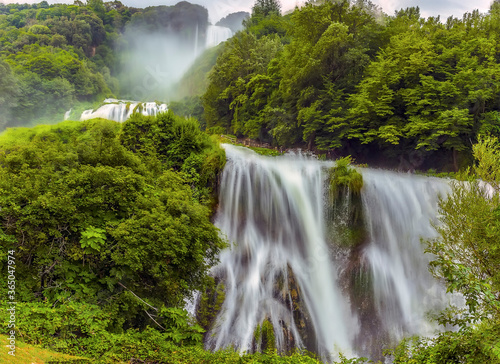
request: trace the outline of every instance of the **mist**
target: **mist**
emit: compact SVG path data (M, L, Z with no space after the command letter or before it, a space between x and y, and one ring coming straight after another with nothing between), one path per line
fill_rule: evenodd
M118 76L121 88L121 95L129 99L140 101L168 101L175 96L174 86L193 63L200 43L198 35L193 33L191 37L183 37L178 34L158 30L153 32L144 30L130 29L125 32L123 39L127 45L125 49L119 52L118 56L121 57L121 70Z
M120 96L139 101L167 101L174 96L173 86L179 81L186 70L192 65L198 52L202 50L205 38L205 34L208 24L208 10L202 6L184 2L180 2L173 6L160 6L147 8L133 16L119 42L117 49L120 64L118 78L120 82Z
M201 55L205 47L209 25L208 8L183 1L171 6L159 6L142 9L127 8L119 3L112 5L112 20L106 18L104 23L102 14L92 11L84 14L78 7L62 5L40 8L24 4L17 7L0 7L0 22L4 27L11 26L11 21L17 21L20 31L11 42L4 43L8 56L0 59L0 128L60 122L64 119L79 120L83 111L99 108L105 99L112 98L143 102L154 101L166 103L179 98L179 93L175 89L184 74L194 62L197 55ZM30 19L35 10L45 12L43 17ZM14 19L9 15L13 9L18 16ZM73 14L70 18L61 14Z

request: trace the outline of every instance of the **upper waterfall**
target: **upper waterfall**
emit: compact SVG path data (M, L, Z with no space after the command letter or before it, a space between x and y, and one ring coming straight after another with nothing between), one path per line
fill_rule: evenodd
M206 33L206 45L205 43L206 48L214 47L230 38L232 35L231 29L224 27L212 25L208 25Z
M276 348L282 352L293 346L306 348L318 353L327 361L338 353L364 355L371 352L380 341L393 342L403 335L430 334L434 327L425 316L428 310L442 308L447 298L442 287L427 271L427 260L419 239L437 236L430 223L436 218L438 197L445 196L449 189L446 180L362 168L364 183L361 199L368 239L356 249L341 246L327 233L332 223L328 217L328 169L335 164L299 154L292 154L273 158L261 156L245 148L225 145L227 163L221 181L220 202L215 222L232 246L220 254L220 264L211 272L225 283L225 302L207 339L207 347L217 349L232 345L243 352L258 349L254 331L267 320L273 325Z

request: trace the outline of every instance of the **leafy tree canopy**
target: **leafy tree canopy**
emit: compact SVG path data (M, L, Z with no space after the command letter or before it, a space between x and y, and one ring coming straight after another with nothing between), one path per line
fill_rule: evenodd
M472 160L472 144L482 132L500 136L498 87L499 48L497 43L499 11L498 3L492 4L490 12L484 15L474 11L459 19L451 17L444 22L435 17L423 18L418 7L402 9L389 17L370 1L310 1L285 18L275 12L264 10L277 7L274 3L256 1L252 16L246 23L246 32L260 38L271 35L278 36L283 47L265 62L266 70L262 71L262 62L255 57L246 57L254 63L247 75L221 73L216 65L210 76L210 82L203 100L208 127L225 129L229 133L254 138L284 147L301 144L311 149L354 155L358 160L371 162L370 155L386 155L385 161L411 169L439 164L441 168L457 170ZM228 42L217 63L230 63L239 57L237 48ZM258 52L259 44L245 46L249 53ZM220 85L231 85L231 90ZM258 127L241 127L246 124ZM416 153L421 157L412 158Z
M16 251L16 274L19 284L16 288L20 302L46 302L56 307L66 307L71 301L98 306L109 314L105 329L117 332L130 328L143 328L147 325L156 326L150 315L151 307L183 307L184 297L205 284L207 270L214 264L218 252L224 245L210 219L211 211L209 204L212 186L224 162L224 154L194 123L169 113L155 118L134 118L124 124L103 120L93 120L82 122L66 122L52 126L40 126L33 129L11 129L0 137L0 242L5 252L11 249ZM148 124L151 130L139 133ZM155 133L156 139L150 140L150 133Z
M444 281L449 292L460 292L465 299L465 306L451 306L436 317L442 325L452 325L458 328L458 332L446 332L431 340L418 339L413 342L403 342L394 353L396 363L405 363L409 362L422 363L432 356L434 363L464 362L471 363L500 363L500 274L498 270L500 263L500 143L496 137L484 137L472 148L477 162L472 174L466 175L468 182L453 182L451 195L440 201L440 223L436 227L440 237L426 242L426 251L435 257L430 266L432 274Z

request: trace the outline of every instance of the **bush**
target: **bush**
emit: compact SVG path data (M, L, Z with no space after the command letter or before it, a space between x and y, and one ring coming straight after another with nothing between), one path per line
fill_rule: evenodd
M338 195L342 189L347 188L349 189L351 193L359 194L363 185L363 180L362 175L358 172L352 167L350 167L352 160L350 156L336 160L336 166L332 168L330 174L331 174L330 185L331 191L334 195Z
M15 250L17 287L16 291L18 302L47 303L42 310L37 306L34 313L48 315L48 308L62 310L52 313L57 316L70 314L69 310L77 310L68 303L96 305L107 314L106 330L119 334L130 328L141 330L150 325L164 325L170 318L151 311L154 306L159 310L182 307L184 297L193 290L204 288L208 270L216 261L218 251L225 246L210 221L211 209L201 204L189 175L169 169L168 160L162 164L156 154L148 155L127 150L119 141L122 124L107 120L91 120L83 122L66 122L59 125L9 131L0 137L0 241L2 251ZM216 144L196 130L192 122L180 125L178 120L172 129L176 135L197 136L202 147L177 156L184 164L183 155L194 160L206 186L214 185L217 175L213 168L223 165L224 159ZM55 323L53 328L38 326L55 337L79 337L84 333L74 319L75 327L65 322ZM34 332L33 340L37 342L43 338ZM180 337L189 341L195 337Z

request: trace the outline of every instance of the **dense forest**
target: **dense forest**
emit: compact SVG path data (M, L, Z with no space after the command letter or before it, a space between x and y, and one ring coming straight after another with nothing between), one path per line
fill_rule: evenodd
M144 67L133 58L132 52L137 49L137 39L125 36L131 33L149 33L158 32L178 38L188 46L194 42L196 24L202 30L208 23L208 14L205 8L185 2L172 6L164 6L139 9L126 7L119 0L104 3L100 0L84 3L78 1L71 5L50 5L45 1L32 5L0 4L0 107L2 111L0 117L0 131L7 126L28 125L60 119L69 108L75 108L75 119L79 118L79 112L100 104L106 97L143 97L145 102L152 96L151 91L138 93L131 85L144 77ZM135 73L130 71L135 68Z
M352 155L357 161L409 170L433 168L458 172L449 199L440 201L439 237L422 243L433 257L430 269L453 292L463 293L467 304L461 308L451 307L435 317L442 326L455 329L430 338L408 338L384 354L395 363L500 363L500 161L500 4L496 0L487 14L467 13L460 19L423 18L416 6L388 15L368 0L312 0L284 16L277 0L256 0L250 16L240 12L221 20L219 24L239 30L230 40L203 53L176 86L178 101L169 103L171 111L155 117L136 114L123 123L100 119L59 122L70 107L77 111L100 104L107 97L149 98L166 94L162 87L134 89L144 75L133 69L134 51L142 38L129 35L156 35L146 47L155 47L157 34L176 35L191 51L209 22L206 8L188 3L140 9L125 6L119 1L91 0L72 4L0 4L0 132L0 257L3 266L15 265L16 286L7 285L7 273L0 279L2 307L8 307L8 293L15 291L17 340L86 358L92 363L320 363L315 353L293 352L281 357L271 344L261 353L240 354L230 349L213 353L203 349L203 337L221 302L204 297L197 322L184 311L185 300L193 291L214 292L219 288L207 273L227 244L211 221L217 204L218 180L226 159L219 143L220 133L253 139L277 148L304 148L333 157ZM364 358L340 358L341 363L371 362ZM10 312L1 310L5 333ZM32 128L12 127L40 124Z
M369 1L310 1L289 15L281 16L277 2L258 1L251 17L246 23L246 29L227 42L210 75L210 84L202 98L207 126L212 131L249 137L281 147L304 146L312 150L328 151L334 155L351 154L360 161L380 164L381 159L395 167L408 170L438 166L442 169L455 170L470 163L472 145L482 133L500 134L499 102L499 30L500 4L494 1L488 14L468 13L461 19L451 17L445 20L433 17L422 18L418 7L403 9L389 17Z

